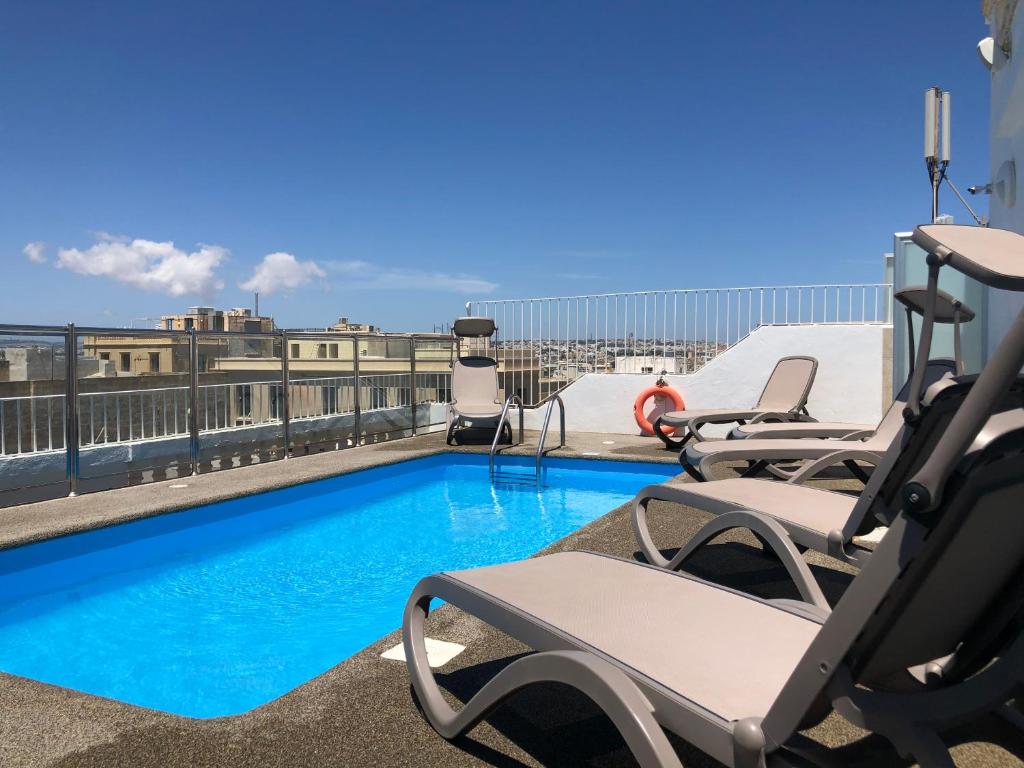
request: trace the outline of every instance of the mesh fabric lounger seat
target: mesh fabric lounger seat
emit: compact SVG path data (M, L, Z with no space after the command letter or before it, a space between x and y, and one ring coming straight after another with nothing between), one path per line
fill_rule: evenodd
M878 428L877 424L838 422L816 422L808 423L794 422L790 423L760 423L742 424L734 428L728 436L732 439L769 438L836 438L857 439L866 437ZM963 369L960 338L960 326L962 322L971 322L976 314L961 301L944 291L938 289L936 299L935 322L954 325L954 348L955 374L963 374ZM911 374L915 364L915 350L913 326L913 314L924 314L924 299L928 286L920 285L905 288L894 293L894 299L905 306L907 314L908 340ZM909 384L909 378L895 398L905 400L905 393Z
M815 358L804 356L791 356L780 359L773 370L756 405L747 409L718 409L675 411L666 413L657 418L653 424L654 432L665 444L667 448L679 450L690 440L701 441L705 439L698 430L705 424L720 424L736 422L789 421L811 420L806 411L806 404L819 365ZM681 440L673 440L662 432L662 426L685 430Z
M473 727L508 696L534 682L559 681L583 691L610 717L643 767L681 765L660 727L669 729L723 763L744 768L804 765L811 745L796 732L822 720L830 710L892 742L900 754L927 766L953 766L940 732L998 708L1020 722L1020 711L1009 708L1024 684L1024 586L1024 526L1019 524L1024 492L1024 415L1016 377L1024 362L1024 310L975 381L940 385L933 399L920 401L920 389L912 388L907 419L915 434L937 436L932 450L921 452L893 500L890 530L833 610L793 600L762 600L688 576L599 555L563 552L513 564L434 575L421 581L410 596L403 620L403 641L414 690L432 727L452 739ZM458 713L446 702L430 670L422 634L432 597L441 598L540 651L515 660L496 675ZM997 260L995 277L979 268L938 233L930 246L929 288L937 288L938 266L944 262L997 286L1024 291L1024 238L970 236L961 248L1008 246L1018 261ZM928 328L924 329L922 349L931 346Z
M730 439L798 439L817 438L821 439L854 438L874 432L879 424L844 422L798 422L774 423L759 423L739 425L730 432Z
M908 381L894 400L881 421L873 430L853 433L845 438L807 439L803 437L705 441L690 444L680 454L680 463L689 475L699 481L711 479L713 465L724 462L746 461L751 465L740 475L747 479L766 469L777 476L801 482L829 467L843 464L862 481L867 482L867 476L856 462L863 462L877 466L886 452L892 446L904 423L904 414L912 383ZM919 386L927 387L942 378L954 374L956 363L946 359L928 360ZM793 474L772 465L777 462L809 462Z

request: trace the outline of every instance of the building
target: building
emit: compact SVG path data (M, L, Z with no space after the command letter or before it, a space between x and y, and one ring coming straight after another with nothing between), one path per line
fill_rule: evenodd
M31 345L29 346L7 346L0 349L0 381L9 382L36 381L63 381L65 377L65 357L63 345ZM78 379L116 376L113 364L103 359L98 359L87 354L77 360Z
M190 307L186 313L162 316L158 330L197 331L198 336L198 367L200 372L211 370L216 360L223 357L253 358L273 355L274 339L247 335L274 332L275 326L272 317L254 316L251 310L244 308L218 310L208 307ZM85 357L110 362L118 376L184 373L189 370L189 344L186 336L164 336L150 333L135 335L129 333L119 334L85 335L81 338ZM204 332L237 334L237 336L202 336Z
M339 332L372 334L381 332L381 328L368 324L351 322L345 317L341 317L338 322L330 326L327 330Z
M269 333L275 330L274 323L271 317L253 315L249 308L235 308L227 310L217 310L212 307L190 307L186 313L161 316L159 328L167 330L195 331L221 331L241 333Z

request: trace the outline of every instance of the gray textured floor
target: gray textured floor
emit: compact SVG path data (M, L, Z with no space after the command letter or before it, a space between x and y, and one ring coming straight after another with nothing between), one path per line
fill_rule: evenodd
M379 659L380 651L400 641L396 632L280 699L239 717L197 721L153 712L11 676L0 674L0 766L270 766L543 765L628 766L634 764L614 730L586 699L561 686L539 686L523 692L459 742L451 744L438 737L419 716L411 698L404 664ZM172 509L441 450L440 440L433 436L225 472L190 480L188 489L176 496L160 484L22 507L0 513L0 540L9 544ZM441 684L457 699L467 699L493 672L526 649L446 605L430 618L429 635L462 643L468 650L440 671ZM794 594L777 563L762 556L753 540L735 533L723 537L694 560L692 572L770 597ZM1024 740L995 717L946 735L958 766L1023 765ZM820 743L836 748L837 763L847 765L903 765L890 748L833 716L808 734ZM552 546L550 550L589 549L631 557L635 552L626 508L618 509ZM609 446L605 435L572 435L572 453L602 452L608 458L672 458L649 441L619 437ZM652 508L651 523L657 540L669 546L683 542L706 518L695 510L664 505ZM851 576L833 562L815 555L809 558L831 600L837 599ZM715 765L708 758L680 743L679 750L686 766ZM679 631L700 631L683 623Z

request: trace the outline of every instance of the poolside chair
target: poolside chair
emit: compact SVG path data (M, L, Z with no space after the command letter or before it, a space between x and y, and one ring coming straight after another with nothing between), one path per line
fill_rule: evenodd
M738 440L706 441L689 445L680 453L680 462L687 474L701 482L712 479L712 469L717 463L747 461L748 467L741 473L740 478L752 478L764 471L786 480L804 481L830 467L842 465L863 482L868 483L868 476L858 462L877 467L900 433L912 383L912 376L898 394L878 425L874 429L852 432L842 437L810 439L804 436L785 439L779 436ZM922 381L926 388L940 379L953 375L958 367L954 360L937 359L925 363ZM807 462L794 471L788 471L776 465L795 462Z
M448 406L448 427L446 441L451 446L458 430L469 427L491 429L497 429L503 406L499 391L496 359L481 355L462 355L462 339L487 339L495 333L496 327L493 319L478 317L463 317L455 320L451 329L459 349L459 357L452 362L451 401Z
M843 422L760 422L739 425L730 432L729 439L768 438L828 438L861 439L876 431L880 425ZM935 322L953 324L955 375L961 375L964 371L961 349L961 323L973 321L975 313L961 301L940 289L937 293ZM923 315L927 286L919 285L905 288L895 293L893 298L905 307L907 318L909 361L909 370L912 375L915 363L915 342L913 326L913 314ZM902 389L909 383L909 376Z
M663 414L656 419L653 425L654 434L659 437L668 449L681 450L690 440L701 441L706 439L699 431L704 424L757 423L765 421L813 421L807 413L806 404L819 365L815 358L804 356L791 356L779 359L756 404L749 409L713 409L674 411ZM663 433L662 426L685 431L681 440L675 440Z
M510 695L535 682L558 681L583 691L608 715L642 766L681 765L662 728L670 730L719 761L740 768L804 765L814 746L797 732L822 720L832 709L858 726L888 739L902 756L926 766L953 766L940 732L990 711L1007 709L1024 683L1024 581L1024 527L1018 523L1024 494L1024 416L1017 393L1014 408L1002 407L1024 361L1024 310L972 386L946 386L929 402L912 388L906 416L916 432L939 436L894 497L890 530L833 610L802 588L804 602L758 598L684 574L594 553L567 552L514 563L428 576L413 590L404 614L403 641L412 684L427 720L449 740L470 729ZM424 640L424 623L434 596L480 618L539 651L510 663L457 712L447 703L430 671ZM930 252L929 285L936 288L938 268L945 263L991 286L1024 291L1024 237L988 229L929 224L914 231L914 240ZM921 345L929 347L931 330L926 322Z
M905 402L892 406L900 421L895 437L859 496L799 484L807 478L800 473L786 482L752 478L733 478L700 483L658 483L639 490L633 501L632 526L639 548L649 563L674 570L683 566L702 546L726 531L738 528L751 530L766 550L775 554L791 573L804 572L800 552L809 548L858 568L863 567L873 552L856 538L891 523L889 512L897 503L897 497L908 477L941 436L946 423L936 416L929 423L930 431L910 430L901 418ZM655 500L692 507L715 516L669 559L653 541L647 518L648 506ZM962 394L950 390L968 390L974 381L973 376L961 380L938 374L954 369L951 361L932 361L936 381L928 387L925 402L929 405L941 400L948 418L953 414L948 403L957 403ZM1003 408L1019 409L1024 386L1014 387L1017 398Z

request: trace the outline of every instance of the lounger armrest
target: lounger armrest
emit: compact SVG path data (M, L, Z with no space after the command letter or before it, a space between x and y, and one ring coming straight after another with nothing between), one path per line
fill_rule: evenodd
M685 423L685 427L695 442L702 442L709 439L700 433L700 428L707 424L726 424L734 422L744 423L756 417L759 413L750 409L737 411L718 412L701 416L695 416Z
M792 484L800 484L812 478L826 468L849 461L862 461L876 467L880 462L880 458L877 453L855 449L845 449L836 451L804 465L785 481Z

